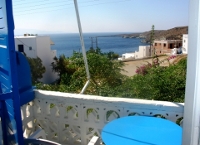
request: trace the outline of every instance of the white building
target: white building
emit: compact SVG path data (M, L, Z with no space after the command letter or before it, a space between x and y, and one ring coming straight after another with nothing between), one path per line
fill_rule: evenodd
M183 54L187 54L188 52L188 34L183 34L182 45L182 52Z
M15 47L16 51L24 52L25 53L27 57L34 58L35 58L39 57L42 61L42 62L46 69L46 71L43 75L43 77L40 81L47 84L50 83L54 82L58 77L58 75L52 71L51 63L53 62L53 59L56 55L56 50L51 50L51 46L52 42L48 36L19 36L15 37Z
M122 60L130 58L135 58L135 53L124 53L126 54L122 54Z
M139 51L135 51L135 53L128 53L122 54L122 57L120 58L117 59L119 60L123 60L132 58L135 59L140 59L148 57L150 57L152 53L150 47L151 46L139 46Z
M135 59L139 59L144 58L151 56L151 51L150 46L139 46L139 51L135 51Z

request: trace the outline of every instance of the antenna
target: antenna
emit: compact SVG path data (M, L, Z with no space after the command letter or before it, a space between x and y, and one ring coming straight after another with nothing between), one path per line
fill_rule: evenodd
M90 37L91 41L91 47L94 48L94 45L92 44L96 44L96 48L98 48L98 41L97 36L95 37Z

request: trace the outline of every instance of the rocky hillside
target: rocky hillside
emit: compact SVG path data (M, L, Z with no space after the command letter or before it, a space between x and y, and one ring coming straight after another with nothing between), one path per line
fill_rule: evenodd
M181 27L176 27L171 29L165 30L154 30L154 36L155 40L182 40L182 35L184 34L188 34L188 26L185 26ZM121 35L122 37L127 38L143 38L143 42L148 43L150 39L151 33L151 31L147 31L147 32L140 33L130 34L125 34Z

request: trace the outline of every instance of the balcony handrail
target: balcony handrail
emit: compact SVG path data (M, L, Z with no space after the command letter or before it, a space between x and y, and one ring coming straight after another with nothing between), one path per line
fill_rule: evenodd
M77 94L49 91L39 90L35 90L35 98L33 102L31 102L22 108L23 122L25 131L29 136L36 128L40 127L44 129L47 134L47 139L56 142L60 143L64 145L71 144L75 144L86 145L94 135L101 137L101 129L109 122L114 119L130 115L139 115L160 117L165 118L174 122L179 123L183 120L183 115L184 103L176 103L164 101L145 100L139 99L122 98L110 97L106 97L90 95Z

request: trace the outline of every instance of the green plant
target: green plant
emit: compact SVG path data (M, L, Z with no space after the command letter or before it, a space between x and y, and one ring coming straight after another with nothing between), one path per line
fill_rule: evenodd
M133 76L133 81L134 83L133 88L135 97L139 98L157 100L167 101L178 102L183 102L184 100L185 89L186 75L186 58L181 59L177 64L171 65L167 67L159 66L155 67L151 67L146 70L148 72L144 75L140 74Z
M143 99L158 100L176 102L184 102L185 87L186 77L186 65L187 57L177 57L174 63L170 63L170 59L174 59L176 57L172 56L163 60L159 60L159 59L156 55L152 64L148 63L139 67L138 66L137 74L131 77L128 77L121 74L123 63L110 59L109 55L102 53L100 49L91 49L87 52L87 56L91 78L90 83L85 93L88 94L105 96L112 97L137 98ZM74 52L73 56L69 58L65 58L67 69L71 68L70 65L73 66L74 72L72 73L67 73L68 70L62 72L60 83L52 85L48 85L38 84L37 87L41 89L65 92L79 93L87 80L86 75L84 63L81 53ZM166 61L169 62L169 66L162 66L161 64Z
M76 67L69 61L70 60L66 58L65 55L61 55L59 58L55 57L54 58L54 62L51 63L52 69L53 71L58 73L60 77L60 81L63 75L66 75L70 78L66 81L64 82L66 83L70 80L71 74L72 76L75 71L76 71Z
M35 58L33 58L27 57L27 59L29 63L31 71L32 83L35 84L39 83L40 82L39 79L41 79L43 77L43 73L45 73L45 68L42 63L42 61L39 57Z
M90 94L101 95L102 92L106 92L107 90L115 87L121 84L124 77L121 73L120 73L122 69L123 63L115 60L116 55L114 52L102 53L100 48L95 49L91 48L87 53L87 57L89 68L90 76L90 83L86 91L87 94ZM72 56L68 58L67 58L63 55L62 55L58 58L54 57L54 62L52 62L52 67L53 71L58 72L60 76L60 79L57 84L53 85L39 85L37 86L41 89L48 89L56 90L64 92L67 92L80 93L80 92L84 85L87 80L84 62L83 60L82 53L76 52L74 52Z
M90 82L91 82L86 92L86 93L100 95L102 90L105 86L113 86L120 85L122 81L123 76L120 72L123 65L123 63L121 62L115 61L111 59L109 54L104 53L103 54L99 48L95 49L90 49L87 53L87 57L89 68L90 75L91 77ZM72 63L78 68L71 78L70 86L72 87L76 90L80 91L84 85L86 81L86 76L85 69L82 57L78 57L78 58L73 55L71 58L69 58Z

